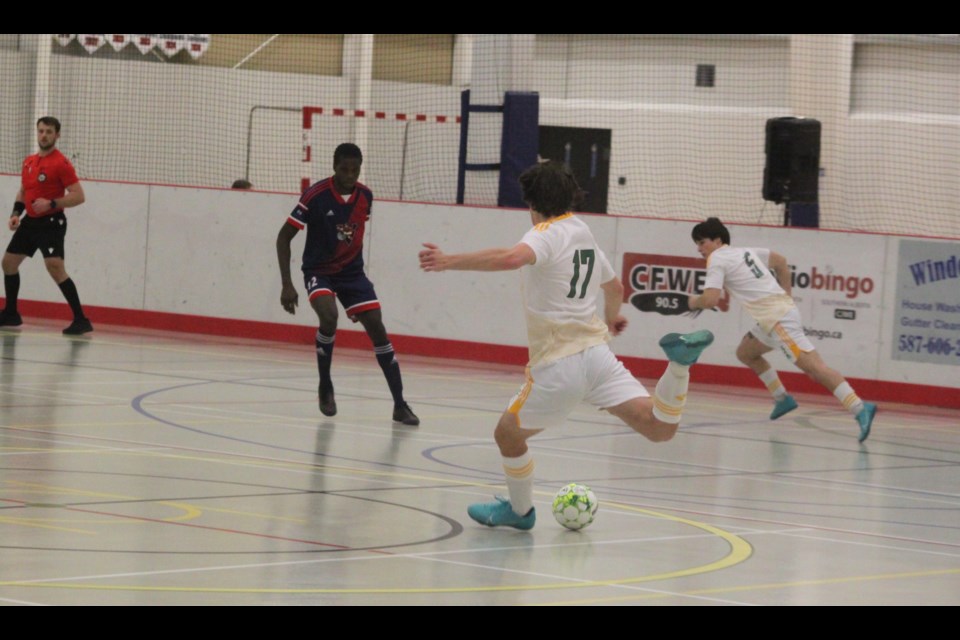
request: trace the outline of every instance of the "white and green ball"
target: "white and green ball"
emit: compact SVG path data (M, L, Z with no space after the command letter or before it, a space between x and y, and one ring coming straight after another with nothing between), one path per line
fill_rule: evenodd
M582 529L592 523L598 510L599 503L594 493L588 486L577 483L570 483L561 488L554 497L552 510L555 518L563 526L572 530Z

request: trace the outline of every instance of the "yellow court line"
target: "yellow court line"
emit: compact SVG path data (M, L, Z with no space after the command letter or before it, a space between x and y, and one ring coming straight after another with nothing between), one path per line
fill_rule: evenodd
M219 357L236 360L258 362L266 362L294 366L304 364L299 359L293 360L287 360L274 357L252 357L244 355L236 355L228 352L206 349L202 350L130 343L116 342L98 339L97 345L154 351L165 353L184 353L192 356L205 355L212 358ZM416 373L411 372L404 375L427 379L444 380L449 380L449 375ZM475 384L502 386L516 386L515 382L507 382L496 380L482 380L471 380ZM362 372L367 371L368 367L342 363L339 367L344 371ZM204 378L191 379L193 384L210 383L228 383L233 381ZM139 375L166 376L170 374L153 372L132 372ZM522 379L522 366L517 364L518 376ZM269 348L268 346L248 345L252 348ZM51 338L48 342L59 342L58 338ZM366 351L361 348L354 348L358 351ZM305 344L296 346L310 346Z
M293 355L293 349L297 347L310 347L305 343L301 345L291 343L291 356L297 359L283 359L275 357L255 357L233 354L227 351L215 350L208 348L200 349L131 343L117 342L98 338L96 345L101 346L119 347L130 349L139 349L164 353L182 353L192 356L205 355L211 358L219 357L226 359L257 362L267 362L286 365L303 365L302 359ZM435 374L410 373L404 375L414 375L428 379L449 380L449 375ZM366 371L369 367L348 364L344 363L341 369L361 372ZM268 349L271 345L260 345L252 344L248 347L255 349ZM154 372L134 372L144 375L163 376L167 374ZM229 382L229 380L221 381L217 380L197 379L192 382ZM502 385L507 383L496 381L489 381L479 380L480 383ZM60 343L59 339L50 334L50 339L45 342ZM364 348L354 348L350 350L366 352ZM522 377L522 365L517 365L518 371ZM224 349L232 346L223 344Z
M353 595L467 593L527 591L585 588L631 584L671 578L672 573L654 576L608 581L592 581L573 584L568 583L487 587L439 588L325 589L227 588L195 587L156 587L133 585L86 585L66 583L36 583L12 581L0 581L0 587L42 587L72 589L115 591L201 593L258 594L330 594ZM886 574L817 580L724 587L678 592L674 594L639 594L632 596L558 602L534 606L550 606L580 604L596 604L672 597L687 595L711 595L765 589L776 589L856 582L951 575L960 573L960 569L950 569Z
M228 351L202 350L179 347L171 347L138 343L125 343L98 338L96 342L97 346L117 347L165 353L184 353L192 356L205 355L209 357L219 356L225 359L246 360L287 364L297 364L294 362L275 358L261 357L251 357L233 354ZM51 337L44 342L60 342L59 338ZM252 348L268 348L265 346L248 345ZM165 375L152 372L143 375ZM40 338L46 334L34 334ZM221 345L226 349L229 345ZM38 340L39 343L45 340Z
M93 453L117 456L134 456L154 458L163 458L181 461L212 463L270 468L282 468L308 470L320 470L374 477L393 477L406 480L414 480L457 485L486 487L495 486L488 483L465 482L461 479L440 478L414 474L406 474L388 471L379 471L343 466L328 465L315 463L252 458L248 454L236 453L222 453L210 455L191 455L172 453L165 451L138 451L103 449L88 451ZM138 497L104 493L9 480L5 482L20 486L46 489L52 491L59 491L67 494L114 499L138 500ZM144 443L140 446L148 447L152 446L164 447L158 444Z
M681 596L693 596L718 595L757 590L785 589L809 586L821 586L826 585L885 580L933 577L943 575L960 574L960 569L937 570L881 574L869 576L853 576L838 578L829 578L818 580L806 580L789 582L734 586L729 586L682 591L674 593L653 593L569 601L561 601L538 604L531 606L560 606L604 604L642 600L659 599Z
M229 588L154 587L133 585L100 585L63 583L0 582L1 586L32 586L36 587L146 591L244 593L332 594L409 594L464 593L551 590L635 584L696 575L728 568L746 560L752 553L752 547L740 537L711 525L620 503L608 502L606 506L644 514L700 529L727 541L731 551L720 560L696 567L646 576L638 576L612 580L484 587L472 586L441 588L381 588L293 589ZM414 479L458 485L488 487L490 483L465 483L461 480L389 472L281 461L241 460L242 462L271 467L286 467L329 470L378 477L390 477L410 480ZM226 463L235 463L238 456L223 457L143 452L107 451L115 455L131 455ZM106 496L111 494L64 488L65 492L81 495ZM25 486L44 486L34 483L12 482Z
M316 588L294 589L245 587L168 587L133 585L102 585L88 584L16 581L0 582L0 586L21 586L26 587L121 591L208 593L285 594L370 594L439 594L566 590L578 588L603 587L643 583L701 574L724 569L744 561L752 554L752 547L740 537L707 524L618 503L606 503L607 505L652 516L695 527L720 537L729 543L731 548L726 557L717 561L696 567L665 573L610 580L518 585L406 588Z
M0 523L52 530L89 535L97 535L97 532L85 530L62 527L39 523L33 519L12 518L8 517L0 517Z
M69 428L88 427L106 428L113 427L155 427L158 421L154 419L145 419L137 421L128 420L111 422L98 421L90 422L61 422L44 424L40 423L25 423L6 425L6 428L17 431L38 432L47 435L57 435L64 437L84 438L88 434L62 434L55 432L59 429ZM190 419L189 426L198 426L222 424L226 422L232 425L239 423L262 424L264 419L256 417L243 418L227 415L220 417L211 417L200 419ZM190 402L177 402L176 405L184 409L196 410L188 406ZM301 421L309 424L308 419L302 417ZM175 405L163 404L164 409ZM104 405L87 405L85 408ZM209 408L208 404L197 408ZM223 404L231 404L229 401ZM129 405L121 405L125 407Z
M172 459L177 460L271 468L279 468L324 471L376 478L389 478L408 481L420 481L458 486L484 488L499 488L499 484L480 482L467 482L463 480L389 471L380 471L307 462L256 459L250 460L243 454L188 455L165 452L101 450L91 450L90 453ZM58 493L116 500L140 501L142 497L93 491L12 480L7 479L6 483L52 494ZM226 510L168 501L159 501L155 503L186 511L182 516L160 519L167 522L175 522L196 519L206 510L244 515L252 517L283 518L271 516L262 516L248 512ZM684 523L688 523L711 532L709 526L629 506L608 502L607 505L616 506L625 510L633 510ZM536 494L553 496L551 492L535 491ZM92 521L70 519L69 522L88 522ZM133 523L137 523L135 516L130 516ZM290 519L294 522L304 522L298 519ZM55 522L60 520L52 519L46 522ZM120 514L115 514L119 518L125 518ZM148 443L143 446L155 446Z
M152 427L156 425L156 420L141 419L137 421L126 420L111 422L99 421L86 422L29 423L9 424L2 428L14 431L32 433L37 432L44 435L59 435L63 437L86 437L85 434L63 434L57 433L58 429L78 427ZM114 405L120 407L126 407L130 405ZM104 405L87 405L91 407Z
M10 480L6 483L20 487L25 487L32 490L44 490L51 494L103 498L114 500L125 500L129 501L142 500L139 497L93 491L37 483ZM157 501L153 504L166 506L184 512L183 515L160 519L165 522L180 522L195 519L202 515L202 510L194 505L170 501ZM111 516L123 519L139 520L137 516L126 516L122 514L111 514Z
M884 580L938 576L960 574L960 568L955 569L940 569L934 570L881 574L862 576L853 576L838 578L828 578L817 580L804 580L791 582L738 586L720 587L695 591L690 593L701 595L715 593L727 593L760 589L778 589L805 586L815 586Z
M206 506L202 508L206 512L210 512L221 513L240 516L258 518L266 520L283 521L301 524L309 522L306 519L271 515L252 512L219 508L215 508Z
M137 499L135 496L87 490L40 483L12 480L6 480L5 483L20 487L44 490L49 492L70 495L77 495L87 497L127 500L132 500Z

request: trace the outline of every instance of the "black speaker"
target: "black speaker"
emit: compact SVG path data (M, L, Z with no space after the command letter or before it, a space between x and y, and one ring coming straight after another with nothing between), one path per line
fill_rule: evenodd
M766 161L764 172L762 193L763 199L777 203L785 202L812 203L818 202L818 187L820 152L821 123L817 120L808 118L781 117L767 120L765 145Z

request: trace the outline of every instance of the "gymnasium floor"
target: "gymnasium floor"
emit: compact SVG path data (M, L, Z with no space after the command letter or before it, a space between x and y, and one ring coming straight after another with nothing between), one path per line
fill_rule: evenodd
M606 414L582 406L567 424L547 431L530 441L536 463L538 524L531 532L481 527L466 517L466 505L505 491L492 431L498 415L522 381L521 368L400 355L408 400L423 422L418 429L392 424L389 394L372 352L337 349L333 368L340 414L329 420L317 411L315 363L311 347L98 326L93 335L72 339L59 335L62 323L28 320L23 328L0 329L0 605L960 605L960 412L882 403L869 441L857 444L855 423L829 396L799 395L800 409L773 424L767 420L771 402L764 390L693 383L680 434L668 443L650 444ZM565 530L552 519L549 506L554 491L571 480L592 486L601 502L596 521L580 533Z

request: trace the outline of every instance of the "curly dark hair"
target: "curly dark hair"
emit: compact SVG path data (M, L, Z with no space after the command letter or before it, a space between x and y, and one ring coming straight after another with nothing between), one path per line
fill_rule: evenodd
M707 239L712 240L720 238L723 243L729 245L730 243L730 235L728 230L717 217L710 217L705 221L695 225L691 233L692 239L696 242L702 239Z
M563 162L548 160L530 167L519 176L523 199L530 207L545 217L556 217L574 209L582 203L584 194L569 168Z

